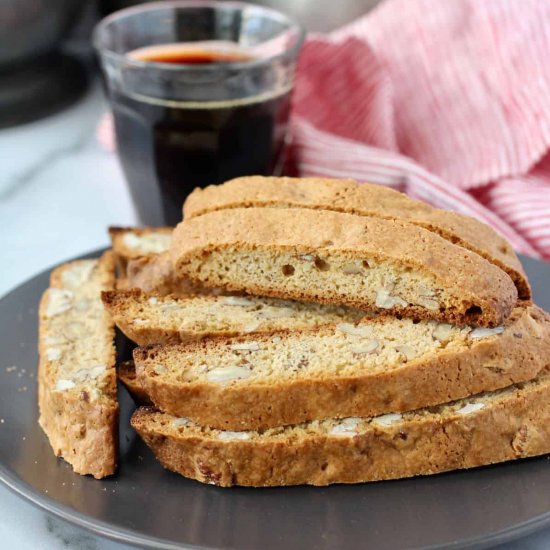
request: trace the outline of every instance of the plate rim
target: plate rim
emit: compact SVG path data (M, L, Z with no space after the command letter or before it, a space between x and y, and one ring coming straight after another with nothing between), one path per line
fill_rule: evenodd
M88 532L122 544L133 545L139 548L162 550L212 550L214 547L178 543L137 533L135 530L122 527L117 527L107 522L93 518L36 491L27 483L0 463L0 483L14 494L41 511L48 513ZM550 509L549 511L522 523L488 534L445 544L415 547L410 550L447 550L463 548L474 550L493 547L498 544L506 543L537 532L546 526L550 525Z
M43 512L48 513L70 524L83 529L88 532L122 544L133 545L142 548L164 550L212 550L213 547L198 545L179 543L142 534L130 528L116 526L103 520L95 519L35 490L18 475L0 462L0 483L12 493ZM468 548L473 550L486 548L514 540L534 533L550 525L550 510L523 522L496 531L492 533L439 545L415 547L411 550L448 550L462 548ZM98 257L109 248L102 247L52 265L29 277L0 297L0 306L16 292L36 279L43 277L60 265L67 262ZM541 263L547 263L542 261L528 258ZM540 457L533 457L545 459L547 455Z

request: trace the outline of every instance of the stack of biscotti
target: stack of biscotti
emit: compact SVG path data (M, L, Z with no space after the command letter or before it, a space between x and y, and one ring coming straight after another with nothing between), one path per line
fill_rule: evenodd
M531 302L529 283L511 247L491 229L466 216L438 210L386 188L344 180L249 177L193 192L184 205L184 221L174 230L168 254L171 278L239 296L177 295L130 290L105 292L102 299L117 325L140 346L134 351L135 371L127 363L121 376L129 389L153 405L139 408L131 422L165 467L203 482L224 486L350 483L413 476L481 465L550 452L549 401L550 317Z

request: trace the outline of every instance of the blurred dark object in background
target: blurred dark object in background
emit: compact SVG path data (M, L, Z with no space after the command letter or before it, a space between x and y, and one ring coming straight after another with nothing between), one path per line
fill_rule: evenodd
M115 11L128 7L149 1L156 1L154 0L142 0L144 1L136 0L98 0L99 13L103 17Z
M308 31L321 32L328 32L346 24L365 14L370 9L380 2L380 0L340 0L336 1L306 0L244 0L254 4L270 7L288 15L303 25ZM100 13L104 16L114 11L151 0L98 0Z
M1 0L0 5L0 105L0 128L17 125L43 117L58 111L79 98L86 89L87 78L85 69L78 60L61 52L61 42L67 35L77 20L86 2L79 0Z
M91 29L98 19L120 9L143 3L145 0L0 0L0 128L22 124L53 114L70 105L80 97L86 89L88 76L94 76L90 38ZM251 0L251 3L272 7L287 14L301 23L310 31L326 33L360 17L381 0L340 0L336 2L321 2L317 0ZM67 49L67 38L70 34L72 38Z

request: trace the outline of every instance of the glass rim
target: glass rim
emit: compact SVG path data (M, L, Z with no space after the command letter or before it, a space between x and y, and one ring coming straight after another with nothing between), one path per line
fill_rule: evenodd
M278 21L288 24L290 28L294 27L297 32L297 38L295 43L281 52L267 57L234 62L231 63L231 69L249 69L268 64L286 57L295 57L303 44L306 34L305 27L285 14L275 9L240 1L196 0L165 0L157 2L149 2L119 10L107 16L97 23L93 31L92 40L93 46L100 55L120 63L138 68L147 69L155 68L175 72L214 72L220 70L219 64L178 64L146 61L132 58L125 54L118 53L101 44L100 34L104 31L109 24L119 19L138 14L170 7L177 8L194 8L203 7L210 8L225 7L243 10L247 8L266 14Z

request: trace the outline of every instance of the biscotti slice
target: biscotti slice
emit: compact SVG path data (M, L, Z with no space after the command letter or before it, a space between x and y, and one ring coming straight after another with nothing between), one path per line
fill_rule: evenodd
M137 288L149 293L185 295L200 293L212 293L211 289L206 289L201 285L193 282L186 278L181 279L175 276L168 252L170 245L173 228L169 227L152 228L148 227L138 228L109 227L109 232L112 243L112 249L115 254L118 274L116 286L119 290Z
M248 208L216 211L184 221L178 225L173 234L171 253L176 276L192 278L207 286L259 295L325 303L336 303L367 310L387 311L391 314L486 326L498 326L507 318L517 300L517 291L510 277L499 268L477 254L453 244L434 233L410 223L321 210L282 208Z
M529 299L531 295L529 284L520 262L509 243L491 228L475 219L457 213L434 208L425 203L411 199L403 194L384 186L345 180L318 178L286 178L254 176L246 176L229 181L221 185L212 185L203 189L197 188L189 196L184 205L184 215L186 219L216 210L245 207L295 207L328 210L409 222L434 232L451 242L477 253L509 274L516 285L521 299Z
M226 296L196 296L184 298L169 296L153 296L145 294L138 290L106 292L102 294L103 302L119 329L130 339L140 345L155 344L165 344L196 341L209 337L231 337L249 333L266 334L283 330L300 330L344 322L355 322L365 317L365 312L343 306L326 305L269 298Z
M197 294L215 294L218 292L214 289L208 289L199 283L193 281L186 277L180 278L175 275L169 254L167 252L158 254L129 259L126 270L125 287L118 286L119 289L140 289L147 293L153 293L161 295L166 295L171 294L179 296L187 296Z
M173 228L171 227L160 227L156 228L148 227L135 228L112 227L108 229L112 244L112 249L116 256L117 261L121 261L123 269L126 265L128 260L144 256L153 256L169 250Z
M358 324L345 323L308 332L250 336L218 341L206 340L196 344L136 348L134 354L138 379L153 402L159 409L177 416L185 416L201 424L222 429L262 429L329 417L372 416L430 406L531 379L550 363L550 318L536 306L515 309L505 326L492 329L454 326L428 321L415 322L409 319L382 318L365 320Z
M391 414L370 418L352 417L341 420L330 419L292 426L275 428L262 433L255 431L222 431L200 426L185 418L179 418L148 408L137 409L130 422L165 468L201 482L224 487L236 485L260 487L309 484L322 486L337 483L355 483L403 478L475 467L550 453L550 377L547 373L532 381L437 407L400 414Z
M119 380L124 386L135 402L139 405L150 405L152 404L146 392L140 382L138 381L136 376L134 362L130 360L121 363L117 369L117 376Z
M114 287L114 260L111 252L107 252L98 260L85 260L68 263L56 269L51 276L50 287L42 297L39 313L39 421L56 455L61 456L80 474L91 474L98 479L114 473L117 461L118 403L116 393L114 326L100 299L100 292Z
M151 260L160 254L167 251L170 246L172 227L163 227L155 228L147 227L137 228L109 227L109 233L115 258L117 269L117 279L116 286L121 289L134 286L133 282L128 280L128 274L129 264L137 262L132 269L133 273L139 272L139 268L141 264L139 260L144 259Z

